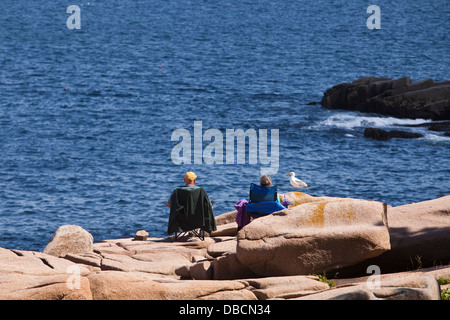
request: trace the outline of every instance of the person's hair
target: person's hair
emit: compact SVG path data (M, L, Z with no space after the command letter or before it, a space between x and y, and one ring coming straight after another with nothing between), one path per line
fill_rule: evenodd
M260 186L262 187L269 188L272 184L272 182L270 176L264 175L260 177Z
M196 180L194 179L195 180L190 180L190 179L186 177L185 176L184 181L186 184L190 184L194 182Z
M188 184L194 183L197 177L193 172L190 171L185 174L184 179L185 183Z

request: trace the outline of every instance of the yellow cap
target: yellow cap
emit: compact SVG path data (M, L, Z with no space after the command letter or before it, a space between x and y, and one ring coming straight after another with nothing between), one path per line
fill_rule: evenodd
M197 176L196 177L195 173L191 172L187 172L184 177L185 181L186 179L192 181L196 180Z

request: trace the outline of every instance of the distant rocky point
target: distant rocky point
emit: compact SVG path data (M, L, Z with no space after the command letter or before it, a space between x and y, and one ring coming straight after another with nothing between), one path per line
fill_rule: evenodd
M344 83L334 86L326 91L321 101L308 103L308 105L319 104L330 109L341 109L372 113L400 118L423 119L428 121L417 125L403 125L407 127L428 127L430 131L441 132L443 136L450 136L450 99L450 81L440 82L435 82L431 79L414 82L408 77L396 79L373 77L366 77L349 83ZM393 138L421 138L422 134L402 130L388 131L377 128L366 128L364 133L365 137L377 140L389 140Z
M374 113L401 118L443 120L450 120L450 81L440 82L435 82L431 79L414 82L408 77L396 79L375 77L367 77L348 83L344 83L334 86L326 91L321 101L321 105L330 109L343 109Z

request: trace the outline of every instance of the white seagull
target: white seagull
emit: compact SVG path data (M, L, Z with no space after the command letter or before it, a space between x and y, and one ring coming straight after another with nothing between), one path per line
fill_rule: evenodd
M297 189L296 190L296 192L298 188L305 187L309 187L306 183L299 179L295 177L295 173L293 172L288 173L288 175L291 176L290 180L290 184Z

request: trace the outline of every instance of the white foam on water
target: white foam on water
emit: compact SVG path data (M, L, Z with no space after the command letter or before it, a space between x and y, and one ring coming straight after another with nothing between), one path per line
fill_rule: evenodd
M352 138L356 136L355 135L349 134L348 133L343 136L348 137Z
M410 125L416 125L429 122L431 121L424 119L401 119L393 117L371 116L360 115L354 114L335 114L320 122L318 124L316 127L331 127L345 129L349 130L351 129L363 127L375 127L379 128L388 127L392 127Z
M423 139L427 140L433 143L450 143L450 137L443 135L439 135L431 133L426 133L422 139Z

